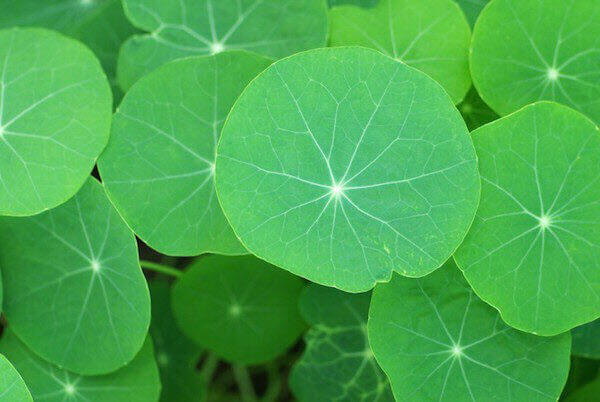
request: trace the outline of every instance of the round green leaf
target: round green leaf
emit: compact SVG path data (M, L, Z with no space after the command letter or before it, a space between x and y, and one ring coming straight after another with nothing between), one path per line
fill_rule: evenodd
M368 290L377 282L389 280L393 270L408 276L422 276L438 268L453 252L463 239L472 221L479 198L479 179L472 142L460 115L443 89L425 74L370 49L349 47L312 50L276 62L257 77L246 89L233 108L224 127L218 150L216 173L216 187L222 207L234 230L248 250L271 263L318 283L354 292Z
M5 299L4 303L5 315L12 331L39 356L65 369L83 374L101 374L113 371L129 362L141 348L149 326L150 316L149 292L138 262L136 239L109 202L101 185L91 177L73 198L61 206L36 216L23 218L0 217L0 264L4 280Z
M478 155L482 182L481 202L472 228L455 256L468 281L481 298L498 309L507 323L515 328L541 335L555 335L597 318L600 312L600 130L588 119L576 111L555 103L541 102L526 107L515 113L484 126L472 133Z
M146 341L142 348L132 361L126 366L107 375L95 376L82 376L58 367L44 360L30 350L16 337L12 331L5 331L0 342L0 351L10 359L23 377L36 401L62 402L66 401L81 402L145 402L158 401L160 390L160 381L150 338Z
M600 123L600 32L600 2L593 0L494 0L482 12L475 25L471 48L471 70L474 83L485 102L501 115L506 115L536 100L553 100L575 108Z
M59 205L73 196L86 180L108 139L111 115L111 93L106 77L93 53L78 42L51 31L39 29L11 29L0 31L0 156L0 215L32 215Z
M490 0L454 0L459 4L466 16L469 23L472 28L480 13Z
M0 355L0 402L26 402L33 401L32 397L25 383L20 375L10 362L2 355Z
M255 364L271 360L282 353L295 342L305 327L298 311L297 302L303 286L303 281L252 256L229 257L213 255L198 259L174 285L172 293L172 306L175 318L185 334L200 345L211 350L224 359L242 364Z
M568 375L571 339L568 333L553 337L539 337L513 329L504 323L497 311L479 299L470 288L452 260L428 277L414 280L396 276L388 283L375 287L370 307L368 328L370 343L377 360L390 379L396 399L400 401L415 400L461 401L465 400L534 401L557 401Z
M367 340L367 318L371 293L351 294L313 284L305 288L300 299L300 311L303 318L312 326L305 336L306 350L294 366L290 375L290 388L299 401L394 401L388 380L376 362Z
M162 64L175 59L192 55L214 54L229 49L251 50L267 56L278 58L292 54L302 50L324 46L326 41L327 27L326 5L324 0L239 0L235 1L211 0L123 0L126 14L135 26L150 33L132 37L123 44L118 61L118 78L121 86L126 90L139 78Z
M572 354L574 355L591 359L600 359L600 320L596 320L575 328L571 329L572 341Z
M456 3L451 0L381 0L375 8L365 9L352 6L337 7L330 10L330 46L358 45L370 47L380 51L426 73L440 83L456 103L461 101L471 85L468 62L468 52L471 34L469 26L462 11Z
M176 61L163 66L139 81L130 89L114 116L110 141L98 164L100 173L111 201L136 234L154 249L169 255L197 255L207 252L226 254L242 254L246 252L233 233L222 212L214 191L214 168L217 140L227 113L248 82L271 63L268 59L243 51L230 51L213 56L194 57Z
M500 117L484 103L473 87L468 93L465 98L458 106L458 108L462 115L466 123L469 130L471 131Z
M117 57L121 43L131 35L137 32L124 15L121 0L3 0L2 11L0 15L0 27L27 26L38 26L56 30L80 40L88 46L99 59L110 80L115 101L120 100L122 95L119 88L116 84L116 75Z
M201 349L181 333L176 323L171 310L170 286L167 282L155 280L149 283L152 302L152 317L150 332L154 341L156 356L162 384L161 401L166 402L182 402L205 401L205 386L196 365L200 359Z

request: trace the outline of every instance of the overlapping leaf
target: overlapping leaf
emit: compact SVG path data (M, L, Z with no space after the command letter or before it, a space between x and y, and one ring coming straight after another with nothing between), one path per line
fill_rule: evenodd
M25 383L20 375L10 362L4 356L0 354L0 401L5 402L32 402L33 400L31 395Z
M249 85L234 106L224 127L217 154L216 185L221 205L234 230L248 250L271 263L316 282L349 291L363 291L372 288L376 282L388 280L393 270L408 276L423 276L438 268L459 245L472 221L479 197L479 181L474 150L466 128L451 100L439 85L422 73L375 51L363 48L334 48L308 51L274 63Z
M174 59L192 55L212 54L231 49L249 50L275 58L286 56L304 50L325 45L327 26L326 5L324 0L144 0L123 0L127 16L135 26L150 33L143 35L136 35L125 42L121 50L118 63L118 78L121 86L126 90L138 79L158 66Z
M422 279L408 279L396 275L389 283L378 285L374 291L370 308L368 326L370 343L377 360L390 379L396 400L480 401L487 400L511 401L557 401L568 375L571 339L568 333L552 337L539 337L513 329L503 322L498 312L478 298L468 285L452 260L434 273Z
M248 82L271 63L269 59L243 51L229 51L218 55L189 58L173 62L158 69L135 84L124 99L114 117L110 141L98 164L100 173L108 193L115 206L137 235L156 250L169 255L197 255L207 252L227 254L242 254L246 252L233 233L220 208L214 189L214 167L217 143L223 123L231 107Z
M84 374L101 374L113 371L131 361L143 344L150 322L150 300L147 286L139 265L134 236L110 204L101 185L91 177L73 198L59 207L33 217L17 218L0 217L0 266L3 275L5 296L4 310L11 329L26 345L43 358L65 369Z
M111 115L111 96L109 84L99 62L92 53L80 43L51 31L39 29L12 29L0 31L0 156L0 215L32 215L61 204L74 195L86 180L108 139Z
M557 334L597 318L600 313L600 131L592 122L580 113L556 103L542 102L525 107L518 112L482 127L472 133L479 159L479 166L482 178L482 197L473 226L455 256L457 263L476 292L487 302L499 309L505 321L515 328L542 335Z
M290 375L290 387L297 398L301 401L394 401L387 377L377 365L367 339L367 317L371 293L351 294L316 285L310 285L303 292L300 299L300 310L303 317L312 326L305 336L306 350L294 366Z

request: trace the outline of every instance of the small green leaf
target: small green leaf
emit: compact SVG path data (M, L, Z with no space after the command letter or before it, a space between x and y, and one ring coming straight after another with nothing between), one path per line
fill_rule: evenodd
M490 3L481 14L475 26L471 46L471 70L474 83L479 93L488 105L501 115L509 114L532 102L540 100L553 100L574 108L600 123L600 16L600 2L593 0L495 0Z
M591 359L600 359L600 320L596 320L575 328L571 329L572 341L572 354L574 355Z
M213 255L198 259L175 284L172 293L172 303L174 315L184 333L200 345L211 350L224 359L238 363L255 364L271 360L282 353L295 342L305 327L298 311L298 299L303 286L303 281L252 256L229 257Z
M444 266L434 273L422 279L409 279L395 275L389 283L378 285L374 290L369 315L369 340L377 360L390 379L396 399L400 401L415 400L461 401L465 400L534 401L556 401L568 377L571 338L568 333L553 337L539 337L513 329L504 323L497 311L479 299L470 288L453 261L449 260Z
M214 168L217 143L223 123L231 107L248 82L272 62L267 58L243 51L229 51L217 55L187 58L167 64L137 82L127 94L114 117L110 141L98 164L101 175L109 196L117 209L139 237L159 252L170 255L197 255L207 252L223 254L246 254L224 217L215 194L214 185Z
M206 396L205 386L196 367L201 355L201 349L182 334L176 323L171 310L170 291L170 285L166 282L155 280L149 283L152 300L152 318L150 330L155 347L155 352L162 383L161 402L181 402L204 401Z
M481 202L473 226L455 256L468 281L481 298L498 309L507 323L515 328L541 335L554 335L595 319L600 313L600 130L582 114L556 103L541 102L526 107L515 113L477 129L472 134L477 152L482 180Z
M139 78L159 66L169 61L186 56L213 54L226 50L237 49L254 51L270 57L279 58L307 49L324 46L327 32L327 24L326 5L324 0L240 0L236 1L208 0L123 0L126 14L135 26L150 33L132 37L123 44L118 60L118 80L123 89L127 89Z
M456 103L462 100L471 85L468 62L468 52L471 34L469 26L459 6L451 0L381 0L375 8L365 9L352 6L334 7L330 12L330 46L358 45L370 47L380 51L426 73L440 83Z
M129 22L124 14L121 0L3 0L2 9L0 16L0 27L27 26L37 26L56 30L80 40L85 44L96 54L108 76L112 86L115 103L122 97L120 90L116 83L117 56L122 42L137 31Z
M318 283L354 292L369 290L376 282L389 280L392 270L408 276L423 276L438 268L454 251L463 239L472 221L479 198L479 179L473 145L462 118L443 89L423 73L370 49L349 47L311 50L274 63L249 85L234 106L224 127L218 150L216 174L216 187L222 207L235 232L249 251L271 263Z
M0 31L0 156L0 215L32 215L59 205L73 196L88 178L98 156L108 141L112 101L109 84L99 62L91 52L78 42L51 31L40 29L12 29Z
M32 397L23 379L14 367L4 356L0 354L0 402L26 402L33 401Z
M466 123L469 130L471 131L500 117L484 103L473 87L467 94L465 98L458 106L458 108L462 115Z
M57 367L39 357L27 348L15 335L12 331L5 331L0 342L0 352L4 353L13 363L23 377L36 401L62 402L66 401L81 402L147 402L158 401L160 390L160 382L151 340L147 339L140 351L128 365L110 374L98 376L82 376Z
M311 327L305 336L306 350L294 366L290 375L290 387L295 396L301 401L394 401L388 380L376 362L367 340L367 318L371 293L351 294L313 284L305 288L300 299L300 312Z
M82 374L101 374L113 371L128 363L142 347L150 323L150 300L147 286L139 265L134 236L111 205L101 185L91 177L73 198L61 206L36 216L23 218L0 217L0 266L3 273L5 297L4 305L6 318L15 334L38 355L62 368Z
M480 13L490 0L454 0L459 4L466 16L469 23L471 27L473 27Z

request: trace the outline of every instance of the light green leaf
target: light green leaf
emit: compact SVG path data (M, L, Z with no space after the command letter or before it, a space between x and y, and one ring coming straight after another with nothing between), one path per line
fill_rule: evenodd
M490 0L454 0L459 4L466 16L469 23L472 28L480 13Z
M127 16L135 26L150 33L132 37L123 44L118 60L118 80L123 89L127 89L139 78L162 64L174 59L192 55L214 54L225 50L238 49L254 51L267 56L279 58L307 49L324 46L326 41L327 25L326 5L325 0L128 0L123 0Z
M379 0L328 0L329 7L339 6L341 5L350 4L362 7L372 7L378 4Z
M26 345L43 358L65 369L83 374L101 374L113 371L128 363L140 349L146 336L150 319L150 302L148 289L138 262L136 242L133 235L109 202L101 185L91 177L73 198L61 206L36 216L23 218L0 218L0 266L3 274L5 295L4 310L11 329Z
M231 107L248 82L271 63L269 59L243 51L230 51L213 56L194 57L176 61L163 66L136 83L127 94L114 117L110 141L98 164L99 170L111 201L139 237L159 252L170 255L197 255L207 252L226 254L242 254L246 252L233 233L222 212L214 191L214 166L217 142L224 121Z
M553 337L539 337L513 329L504 323L497 311L479 299L470 288L451 259L442 268L427 277L417 280L394 276L390 282L376 286L372 297L368 326L370 343L377 360L390 379L396 399L400 401L412 400L465 401L556 401L568 377L571 338L568 333Z
M82 376L57 367L44 360L27 348L15 335L12 331L5 331L0 342L0 351L10 359L23 377L36 401L61 402L67 401L80 402L149 402L158 401L160 392L160 382L151 340L147 339L142 348L132 361L126 366L110 374L98 376Z
M122 97L120 90L116 84L116 75L117 57L121 43L131 35L137 32L124 15L121 0L3 0L2 11L0 15L0 27L27 26L38 26L56 30L80 40L89 47L99 59L111 82L115 103Z
M5 402L26 402L33 401L32 397L25 383L20 375L10 362L4 356L0 354L0 401Z
M554 100L583 112L598 123L600 122L600 27L600 2L593 0L494 0L484 10L475 24L471 48L471 70L474 84L485 102L501 115L506 115L536 100Z
M481 203L471 230L455 256L468 281L481 298L498 309L507 323L515 328L541 335L555 335L597 318L600 313L600 130L585 116L564 106L549 102L539 102L472 132L478 156L482 182Z
M269 361L281 354L297 340L305 326L298 311L298 299L303 286L303 281L252 256L229 257L214 255L198 259L175 284L172 293L172 308L176 319L184 333L200 345L209 349L222 358L238 363L255 364Z
M73 196L86 180L108 139L111 115L111 93L106 77L98 61L92 53L80 43L51 31L39 29L12 29L0 31L0 156L0 215L32 215L57 206Z
M470 131L471 131L500 117L484 103L473 87L467 94L465 98L458 106L458 108L462 115Z
M330 10L330 46L358 45L370 47L380 51L426 73L440 83L456 103L462 100L471 85L468 62L468 52L470 41L470 28L460 7L451 0L381 0L376 8L364 9L352 6L335 7Z
M196 367L201 355L201 349L182 334L176 323L171 310L170 286L167 282L155 280L149 283L152 300L152 319L150 330L155 347L157 360L162 383L161 402L183 402L204 401L206 396L205 386Z
M306 350L294 366L290 375L290 387L295 396L301 401L394 401L388 380L377 364L369 345L367 337L367 318L371 293L351 294L313 284L305 288L300 299L300 312L311 327L305 336Z
M216 174L217 193L224 211L235 232L249 251L269 262L318 283L354 292L369 290L376 282L389 280L393 270L408 276L423 276L438 268L454 251L463 239L472 221L479 197L479 179L472 142L460 115L443 89L425 74L370 49L353 47L311 50L274 63L249 85L234 106L224 127L218 150Z
M591 359L600 359L600 320L596 320L575 328L571 329L572 341L572 354L574 355Z

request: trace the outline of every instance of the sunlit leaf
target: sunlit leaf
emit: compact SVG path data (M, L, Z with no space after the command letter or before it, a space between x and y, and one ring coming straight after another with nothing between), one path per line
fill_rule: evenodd
M5 402L26 402L33 401L32 397L25 383L20 375L10 362L4 356L0 354L0 401Z

